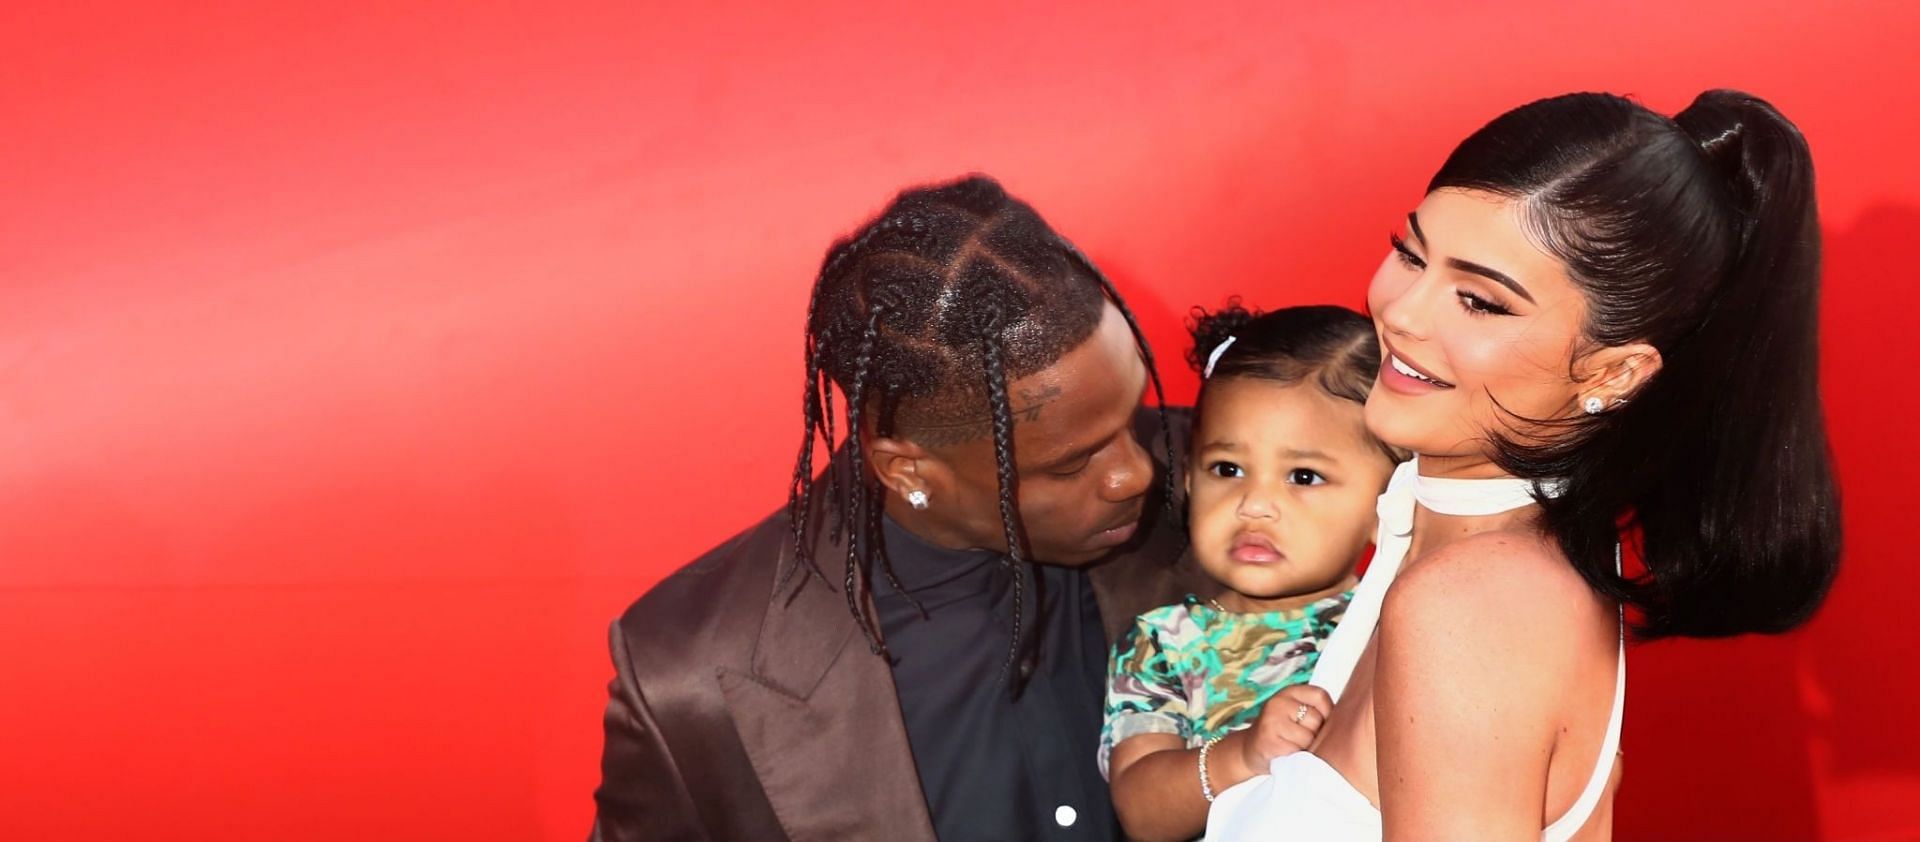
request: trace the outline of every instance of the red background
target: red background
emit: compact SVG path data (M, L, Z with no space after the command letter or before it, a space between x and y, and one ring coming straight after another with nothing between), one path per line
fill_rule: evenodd
M0 12L0 770L0 839L564 840L586 833L597 770L607 621L660 576L778 504L796 439L802 300L824 248L904 185L980 169L997 175L1112 271L1166 359L1178 359L1184 308L1238 292L1260 305L1359 300L1386 237L1454 142L1507 106L1570 89L1611 89L1671 112L1705 86L1741 86L1771 99L1806 130L1817 157L1828 249L1824 380L1849 529L1846 569L1826 610L1807 630L1783 638L1658 645L1633 652L1621 839L1920 839L1920 637L1909 609L1908 483L1919 465L1907 349L1919 333L1911 247L1920 224L1919 14L1907 3L1636 2L1585 7L1493 0L1447 9L1269 2L1217 8L984 3L908 13L865 0L790 10L421 3L379 11L241 3ZM1194 376L1168 368L1170 389L1185 400Z

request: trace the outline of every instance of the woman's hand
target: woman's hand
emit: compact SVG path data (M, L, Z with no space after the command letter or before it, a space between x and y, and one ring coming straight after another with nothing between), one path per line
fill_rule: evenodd
M1267 774L1273 759L1309 748L1320 728L1331 714L1333 701L1324 689L1308 684L1297 684L1283 688L1268 700L1244 739L1239 742L1242 763L1253 775Z

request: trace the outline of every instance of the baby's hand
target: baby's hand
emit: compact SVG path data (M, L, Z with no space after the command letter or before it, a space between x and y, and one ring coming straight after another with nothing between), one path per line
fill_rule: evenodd
M1333 702L1329 694L1321 688L1307 684L1296 684L1282 689L1268 700L1241 746L1246 767L1254 774L1266 774L1273 759L1307 749L1331 712Z

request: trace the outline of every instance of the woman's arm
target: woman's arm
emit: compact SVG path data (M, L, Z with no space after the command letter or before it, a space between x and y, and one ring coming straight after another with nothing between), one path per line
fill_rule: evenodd
M1379 796L1387 842L1459 840L1537 842L1542 829L1548 774L1557 734L1557 701L1566 693L1571 653L1579 651L1576 604L1591 604L1591 594L1563 562L1556 569L1536 544L1516 536L1486 535L1451 544L1404 573L1388 595L1381 622L1374 693Z

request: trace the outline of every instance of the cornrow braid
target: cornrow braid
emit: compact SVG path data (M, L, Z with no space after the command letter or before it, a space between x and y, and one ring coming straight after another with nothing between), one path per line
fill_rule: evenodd
M826 352L821 347L828 342L829 332L818 325L816 315L829 278L833 277L844 263L858 254L878 230L872 227L858 236L838 244L829 250L811 293L806 318L805 354L806 378L803 400L804 433L789 495L789 520L795 538L794 565L781 573L776 590L784 590L795 570L803 566L824 585L830 588L805 538L805 526L814 480L812 471L813 437L819 432L828 451L832 454L835 444L833 390L823 360ZM829 497L841 502L841 479L838 473L829 471ZM842 533L841 521L835 520L832 534L837 540Z
M1011 639L1007 655L1002 667L1003 678L1010 680L1016 696L1025 685L1014 669L1023 649L1024 583L1027 572L1020 540L1021 532L1016 497L1016 482L1013 464L1013 420L1007 393L1007 382L998 335L1000 316L989 317L987 331L981 342L986 381L990 397L992 428L998 483L998 502L1007 549L1004 563L1014 571Z
M874 654L886 655L887 651L880 634L877 619L868 611L857 587L857 579L865 573L860 550L864 544L871 545L873 536L868 533L863 519L871 485L865 478L864 452L857 442L849 449L851 502L842 510L842 521L847 540L847 553L845 571L845 596L850 610L868 641L870 649ZM868 320L860 341L855 374L847 402L848 428L856 438L861 426L865 391L872 361L872 350L880 321L887 307L879 301L871 301L868 310Z
M872 555L877 555L883 576L893 590L904 597L923 618L927 617L925 606L900 583L885 547L880 521L883 506L874 502L885 497L877 481L869 483L856 460L851 481L860 485L856 507L861 515L860 528L869 548L869 554L861 559L869 562ZM892 289L869 290L869 323L862 342L868 342L867 337L878 337L880 326L887 313L898 307L890 302L896 294ZM864 602L862 606L868 626L874 631L869 643L878 643L878 652L885 652L887 648L880 641L878 618L864 611ZM886 435L891 431L883 428L887 420L884 412L876 429L879 434ZM849 432L860 430L859 422L850 414ZM876 232L899 226L896 220L877 227ZM863 384L863 395L868 376L863 375L855 380ZM862 565L861 574L867 575L869 565ZM836 475L831 481L837 489L839 479ZM868 345L864 355L870 355L872 347ZM853 544L851 537L848 543L851 551ZM849 408L855 402L849 399ZM845 522L854 522L850 516Z
M803 396L804 431L789 491L788 515L794 542L794 561L780 573L778 590L784 589L794 572L804 567L823 585L827 584L824 574L812 558L805 537L804 527L811 496L814 437L824 417L827 428L827 440L830 453L832 448L831 391L822 387L823 377L818 350L819 338L809 330L804 343L806 358L806 383ZM817 287L809 302L807 320L811 324L820 298ZM828 403L823 412L822 401L823 392Z
M825 371L820 371L818 388L824 408L823 415L825 421L823 442L828 453L832 453L835 446L836 435L834 419L835 417L832 385ZM840 499L842 479L837 471L829 474L829 498L836 500ZM817 368L818 362L811 363Z

